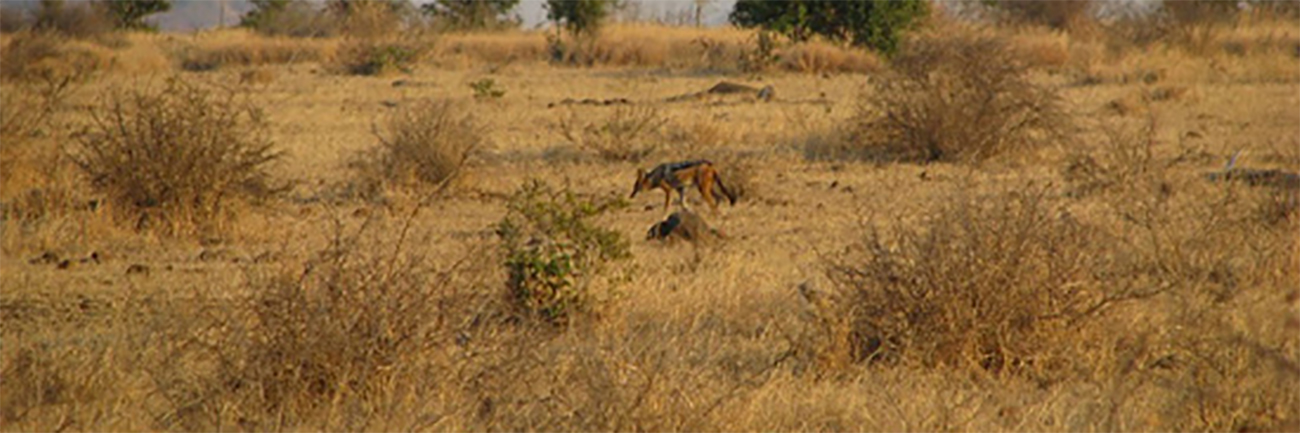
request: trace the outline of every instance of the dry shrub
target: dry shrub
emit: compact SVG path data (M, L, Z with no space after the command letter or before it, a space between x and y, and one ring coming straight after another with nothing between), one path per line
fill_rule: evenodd
M102 38L114 30L114 25L103 3L95 2L69 2L53 1L43 3L34 13L32 26L34 30L55 33L78 39L95 39Z
M1230 24L1237 15L1237 3L1207 0L1166 1L1161 3L1162 18L1166 19L1169 30L1166 40L1194 53L1204 54L1209 53L1226 24Z
M871 73L879 71L882 67L882 62L877 56L864 50L847 48L821 43L802 43L783 49L779 55L781 65L784 69L797 72L814 73L836 72L841 73Z
M62 345L53 347L31 344L9 349L15 351L8 357L0 374L6 380L5 392L0 393L0 416L7 424L21 422L30 415L40 417L43 407L66 405L74 406L91 402L103 396L99 394L108 390L95 379L102 380L103 367L99 365L103 353L90 348L80 348L73 345Z
M79 85L70 81L60 83L46 82L19 81L0 83L0 125L0 179L0 220L21 222L25 225L49 220L64 215L87 202L76 168L58 145L64 136L62 131L66 129L57 114L63 109L65 99L79 89Z
M1165 414L1163 430L1276 430L1300 419L1300 397L1293 391L1300 383L1300 350L1294 343L1294 330L1285 327L1300 311L1294 282L1300 280L1300 238L1294 236L1299 218L1276 220L1263 211L1279 191L1232 183L1215 184L1197 176L1188 176L1175 169L1187 154L1166 155L1156 137L1155 116L1141 123L1104 124L1105 138L1093 149L1079 149L1064 172L1077 197L1093 199L1109 212L1106 225L1099 226L1112 239L1106 252L1115 262L1093 273L1099 284L1136 287L1152 296L1130 309L1143 318L1142 326L1123 330L1124 337L1116 342L1111 355L1092 361L1099 377L1112 377L1117 391L1148 399L1149 406Z
M58 89L52 89L84 82L108 63L95 52L71 44L64 38L54 34L25 32L13 36L0 52L0 77L6 80L28 81L41 83L51 91Z
M335 36L338 32L338 24L336 19L328 14L324 13L308 2L299 0L289 0L283 9L251 15L245 15L240 25L249 28L258 33L269 36L283 36L299 38Z
M470 155L483 144L483 131L476 118L465 106L446 100L434 101L413 101L400 107L385 119L382 132L376 125L373 131L380 144L353 163L353 167L366 189L374 196L385 185L417 190L430 189L440 190L457 177Z
M1295 343L1294 319L1300 312L1295 283L1300 280L1296 218L1277 222L1262 217L1257 210L1262 191L1242 185L1212 185L1197 178L1175 189L1171 174L1161 174L1111 192L1112 209L1123 222L1121 229L1128 237L1115 255L1124 258L1122 270L1166 291L1167 316L1138 332L1140 360L1150 367L1132 379L1134 389L1145 387L1165 397L1158 407L1168 415L1169 430L1285 430L1300 418L1300 397L1294 391L1300 384L1300 348ZM1158 172L1168 163L1160 160L1154 166Z
M431 50L431 44L417 39L355 39L344 42L339 48L334 60L334 68L342 73L360 75L374 75L381 76L399 73L412 73L416 64L423 60Z
M256 66L325 61L333 56L332 44L327 41L307 39L297 39L274 37L255 37L228 35L221 39L210 42L195 42L172 52L172 56L180 65L182 69L190 71L206 71L231 66Z
M578 146L594 151L605 160L639 162L657 150L660 131L667 121L656 108L643 106L620 106L602 120L590 122L582 121L577 110L571 110L565 115L561 115L557 122L561 135Z
M1096 23L1092 15L1095 11L1095 5L1093 0L1062 0L1041 2L1037 1L1010 0L1008 1L999 1L995 4L1012 22L1046 26L1053 29L1075 31L1082 31L1091 30Z
M0 3L0 33L14 33L31 29L31 24L27 18L23 10L5 6Z
M1042 379L1053 379L1072 366L1071 340L1079 336L1075 321L1086 319L1111 298L1101 295L1102 286L1093 286L1087 277L1100 263L1087 227L1061 214L1061 208L1050 201L1048 188L1031 185L992 197L959 195L919 226L896 228L887 233L873 229L851 254L831 261L828 274L846 307L851 331L843 336L847 349L839 349L854 359L917 363L929 366L974 367L993 372L1028 373Z
M240 204L259 205L279 192L267 168L280 155L270 140L262 111L233 91L222 90L172 77L161 90L142 88L103 94L90 114L90 120L71 150L72 158L90 180L93 188L104 195L120 218L138 229L155 228L165 233L177 235L217 229L234 215Z
M368 220L351 235L337 225L328 245L298 267L255 277L247 288L251 296L233 303L233 314L225 322L214 346L219 364L204 403L217 417L223 412L236 414L241 427L252 430L276 430L291 426L336 426L360 430L392 415L398 395L424 375L422 358L428 357L438 343L446 343L435 326L442 321L439 311L454 290L447 286L453 273L433 269L425 257L405 245L413 240L381 241L377 222ZM413 213L403 224L408 226L417 214ZM418 380L426 388L431 383Z
M399 2L375 1L354 1L332 3L328 12L337 17L340 34L344 36L363 39L388 38L406 29L403 13L399 8L403 5Z
M1061 139L1070 122L1056 90L1029 80L1030 67L1002 37L971 33L955 35L929 35L910 41L894 59L891 70L872 83L875 93L867 99L850 129L850 145L859 149L865 157L882 160L941 161L980 161L999 154L1021 152Z
M671 150L675 156L685 157L689 155L708 154L732 142L733 132L717 122L697 119L693 119L685 122L677 121L670 123L666 132L666 141L675 145Z

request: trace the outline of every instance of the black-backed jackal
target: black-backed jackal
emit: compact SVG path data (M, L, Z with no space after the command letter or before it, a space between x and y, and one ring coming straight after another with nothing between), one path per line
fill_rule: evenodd
M665 212L670 208L672 192L676 191L679 196L679 203L685 208L684 196L685 190L688 186L695 185L701 193L704 199L716 213L717 203L712 190L716 187L730 202L734 206L737 197L726 188L710 161L704 160L695 160L661 164L648 172L638 168L636 181L630 198L634 198L640 191L658 188L665 190Z

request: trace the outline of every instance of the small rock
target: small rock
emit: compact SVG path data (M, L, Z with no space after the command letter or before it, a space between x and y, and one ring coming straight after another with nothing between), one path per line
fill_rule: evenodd
M131 275L142 274L147 275L150 273L150 269L148 266L141 264L132 264L127 267L126 271L126 275Z

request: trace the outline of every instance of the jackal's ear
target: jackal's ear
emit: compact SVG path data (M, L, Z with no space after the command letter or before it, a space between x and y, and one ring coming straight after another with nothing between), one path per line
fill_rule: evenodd
M629 198L633 198L641 189L645 179L646 173L644 169L637 168L637 177L634 186L633 190Z

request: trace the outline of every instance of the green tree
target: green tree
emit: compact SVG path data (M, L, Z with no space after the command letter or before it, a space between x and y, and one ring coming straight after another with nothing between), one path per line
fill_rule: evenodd
M902 32L915 26L920 19L929 13L928 3L923 0L796 0L784 1L738 0L730 16L731 23L744 27L758 27L779 33L795 41L803 41L817 34L836 41L847 41L855 46L868 47L887 54L896 53Z
M172 4L170 0L115 0L104 2L108 14L112 19L116 28L136 30L156 30L156 26L144 21L147 16L171 10Z
M507 25L512 26L517 25L517 21L507 16L518 4L520 0L439 0L435 2L422 5L421 8L424 13L456 29L474 29L497 28Z
M284 13L289 7L291 0L249 0L253 8L242 15L239 26L258 29L273 21L278 16Z
M557 27L566 31L575 36L589 36L595 34L602 22L617 5L617 1L613 0L547 0L545 7L547 11L547 18L555 23Z

